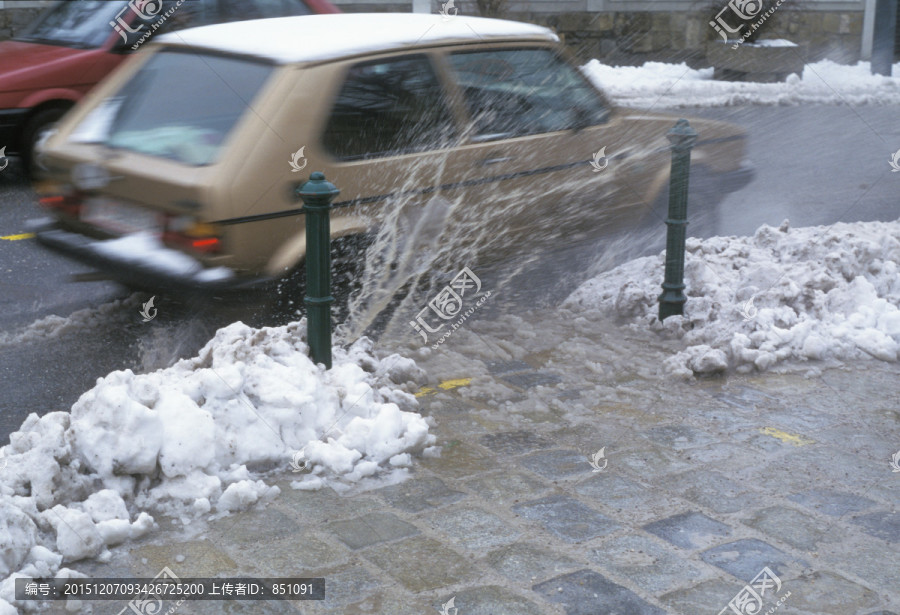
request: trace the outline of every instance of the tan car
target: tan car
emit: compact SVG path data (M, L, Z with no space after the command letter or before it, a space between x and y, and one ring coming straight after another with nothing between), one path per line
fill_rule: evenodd
M191 29L158 38L101 83L62 123L42 149L48 175L39 190L55 221L38 232L39 240L130 285L159 288L214 289L252 285L283 276L304 262L305 242L301 205L294 193L312 171L322 171L341 191L332 214L332 236L356 238L391 224L402 242L417 234L419 246L464 245L479 253L497 253L544 239L581 237L589 232L631 229L649 217L662 227L660 208L667 190L670 156L666 134L678 118L618 108L581 74L550 30L525 23L447 15L385 14L340 14L237 22ZM721 121L691 120L700 136L693 153L691 207L706 215L717 198L746 184L753 172L743 163L744 133Z

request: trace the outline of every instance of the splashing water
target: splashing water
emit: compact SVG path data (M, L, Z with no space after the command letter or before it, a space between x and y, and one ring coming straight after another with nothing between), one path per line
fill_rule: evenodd
M464 193L458 186L467 182L473 184L488 174L472 168L465 176L447 177L451 153L417 164L409 169L404 182L388 202L369 214L375 231L358 280L360 288L349 297L346 321L335 328L336 342L349 343L376 327L384 339L415 333L407 325L439 289L465 266L477 272L489 267L491 274L491 288L498 296L518 275L577 241L591 240L590 229L622 231L623 207L637 207L631 221L639 219L650 210L637 202L636 191L623 186L619 173L629 173L629 165L658 152L658 148L630 149L627 163L612 164L602 173L593 173L586 151L584 164L565 170L482 183ZM605 255L601 265L610 266L619 260L614 255L637 243L630 235L608 243L605 238L595 242L596 251ZM538 155L520 157L525 168L538 169L548 166ZM423 187L439 187L432 194L423 194ZM556 275L564 278L572 267L567 267Z

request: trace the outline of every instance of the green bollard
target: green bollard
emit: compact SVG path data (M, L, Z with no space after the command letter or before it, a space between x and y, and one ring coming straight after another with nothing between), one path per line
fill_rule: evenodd
M667 233L665 279L662 285L663 292L659 297L659 308L658 317L660 321L671 315L682 315L686 298L684 294L684 268L689 178L691 151L697 141L697 134L685 119L679 119L666 136L672 144L672 158L670 180L668 217L665 221L668 227Z
M334 299L331 293L330 216L331 201L340 191L331 183L326 180L323 172L313 172L307 182L297 188L296 193L302 200L304 207L307 248L306 253L306 290L305 303L307 307L307 335L311 358L315 364L324 364L326 369L332 368L332 340L331 305Z

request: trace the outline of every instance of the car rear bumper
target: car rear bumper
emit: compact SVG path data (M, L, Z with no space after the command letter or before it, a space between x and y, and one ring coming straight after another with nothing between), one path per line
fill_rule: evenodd
M274 281L267 277L250 278L237 276L232 270L222 267L208 268L195 261L195 266L184 266L187 261L192 259L180 252L166 248L160 248L153 254L142 254L140 258L130 258L124 253L108 250L109 241L99 241L86 236L61 229L55 223L35 229L36 239L44 245L99 270L114 280L129 286L147 289L157 289L180 293L210 293L231 290L240 290L264 287ZM173 267L173 261L179 265Z

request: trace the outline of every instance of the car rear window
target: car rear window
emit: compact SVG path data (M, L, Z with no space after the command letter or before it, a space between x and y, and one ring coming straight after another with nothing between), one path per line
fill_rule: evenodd
M445 95L429 60L424 56L417 55L358 64L349 69L345 81L333 107L323 138L325 148L339 158L345 160L370 158L436 149L445 145L453 139L455 130L451 113L445 101Z
M114 95L101 102L76 128L70 137L71 141L101 143L111 147L174 160L188 165L201 166L215 161L225 140L237 122L245 113L273 70L274 66L260 61L165 49L155 55Z
M577 70L552 50L531 48L527 49L493 50L454 53L449 56L479 140L486 140L579 128L605 123L608 111L600 95Z

